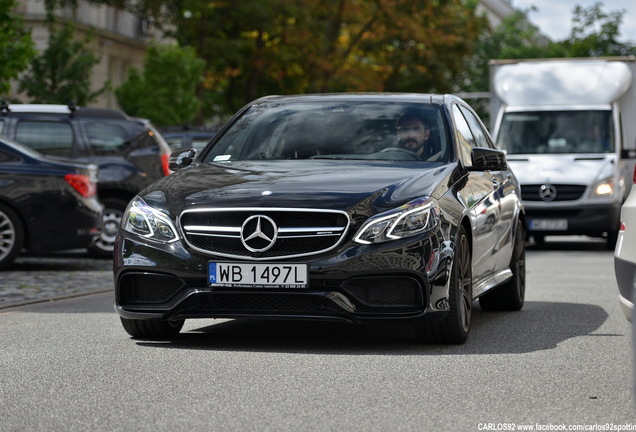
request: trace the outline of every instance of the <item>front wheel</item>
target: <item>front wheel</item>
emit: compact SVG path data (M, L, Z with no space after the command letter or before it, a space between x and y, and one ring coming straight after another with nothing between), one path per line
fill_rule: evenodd
M460 226L456 239L456 244L450 279L449 296L450 309L446 318L442 321L434 323L417 324L415 328L418 339L423 342L428 343L451 344L461 344L467 340L470 330L472 314L472 267L471 252L468 237L463 226Z
M136 338L165 340L173 338L179 333L184 324L184 320L173 322L165 320L150 319L146 320L139 320L123 318L120 318L124 329L127 333Z

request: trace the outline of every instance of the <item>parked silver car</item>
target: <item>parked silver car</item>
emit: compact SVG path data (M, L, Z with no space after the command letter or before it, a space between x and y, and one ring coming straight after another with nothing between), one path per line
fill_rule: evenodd
M626 318L631 322L634 308L633 297L634 285L636 281L636 192L632 191L622 207L620 219L621 223L614 255L615 274L619 290L619 298Z

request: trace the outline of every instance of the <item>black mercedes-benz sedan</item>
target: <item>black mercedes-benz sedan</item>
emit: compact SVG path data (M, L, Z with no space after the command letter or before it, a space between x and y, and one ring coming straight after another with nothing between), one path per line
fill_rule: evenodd
M115 306L125 330L135 338L173 338L189 318L309 319L353 323L412 323L421 342L462 344L469 335L474 299L486 310L519 310L523 307L525 290L525 222L518 184L502 152L495 148L484 125L467 103L452 95L381 94L332 94L264 97L247 105L231 118L204 149L187 151L172 157L171 168L176 172L155 182L130 201L119 230L114 258Z
M103 206L97 199L96 187L99 167L52 156L45 156L30 148L12 141L4 137L0 137L0 269L8 268L23 251L34 253L51 253L57 251L92 247L99 238Z

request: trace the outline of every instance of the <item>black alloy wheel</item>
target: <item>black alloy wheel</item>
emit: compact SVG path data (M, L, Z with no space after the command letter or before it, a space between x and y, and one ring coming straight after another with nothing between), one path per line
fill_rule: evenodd
M469 240L464 227L460 226L456 238L455 254L452 265L449 290L449 303L450 309L446 318L440 322L434 323L417 324L415 328L417 336L421 342L443 344L462 344L467 340L470 330L472 315L472 264Z

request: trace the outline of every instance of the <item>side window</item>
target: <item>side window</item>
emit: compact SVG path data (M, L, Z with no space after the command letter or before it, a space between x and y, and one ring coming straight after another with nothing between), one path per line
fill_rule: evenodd
M487 137L482 128L479 122L473 113L463 107L459 107L464 116L472 132L475 139L475 143L477 147L489 148L493 148L491 141Z
M25 120L18 123L16 128L15 140L23 144L39 151L44 154L50 155L70 157L73 152L74 135L71 124L63 121L58 122Z
M126 145L128 137L128 134L124 128L118 125L113 124L93 123L86 123L85 128L92 154L104 156L119 154Z
M135 137L135 148L154 148L159 147L159 143L157 142L157 138L153 132L149 130L143 130L139 135Z
M456 127L459 155L460 159L465 166L472 166L471 153L472 148L476 147L474 137L465 119L457 105L454 105L452 110L453 114L453 119Z
M7 152L5 151L0 150L0 164L9 163L15 163L20 161L21 159L15 155Z

